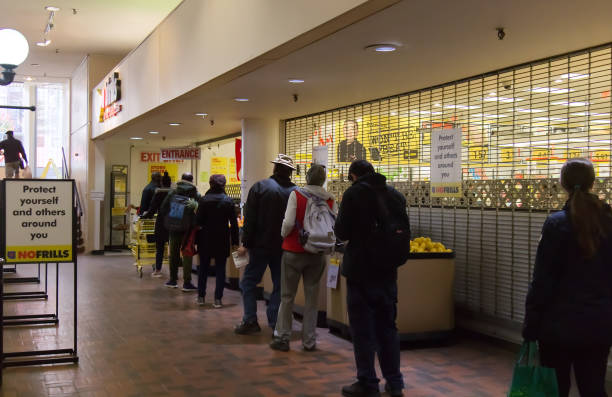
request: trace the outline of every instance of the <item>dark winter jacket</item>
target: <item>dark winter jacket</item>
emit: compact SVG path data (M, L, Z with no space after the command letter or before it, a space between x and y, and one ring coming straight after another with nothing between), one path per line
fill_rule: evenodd
M596 255L590 259L583 258L579 250L569 215L569 208L567 203L563 210L552 214L546 219L537 251L533 280L530 286L526 301L526 314L524 323L523 336L529 340L538 340L566 346L581 346L600 343L607 344L612 343L612 234L602 241ZM608 218L612 229L612 217L609 213L601 215Z
M142 218L152 218L159 210L164 200L171 190L170 188L157 188L153 197L150 204L149 208L142 216ZM157 216L155 224L155 235L156 239L161 239L162 242L168 240L168 233L167 229L163 226L163 217Z
M0 142L0 149L4 151L5 163L12 163L20 161L19 154L27 163L27 157L21 141L9 136L8 138Z
M230 249L230 238L233 245L239 245L239 232L233 200L224 193L213 193L209 191L200 199L196 215L196 222L202 228L199 233L198 240L198 249L201 255L205 255L214 258L222 255L228 258ZM231 228L227 226L231 224Z
M177 184L175 189L171 190L164 199L160 207L158 214L158 218L161 217L162 221L169 212L171 199L175 194L179 194L190 198L196 200L200 199L200 196L195 185L187 181L180 180Z
M348 240L341 267L341 273L349 280L356 282L380 282L395 281L397 277L397 269L393 266L378 266L369 259L366 247L371 244L370 237L375 225L376 209L379 205L375 190L382 190L387 189L390 198L386 202L389 212L401 214L406 217L405 222L409 223L406 211L406 202L404 196L392 187L387 185L385 176L375 173L365 175L358 179L352 186L347 189L343 195L335 225L335 232L338 239L344 241Z
M250 249L257 248L266 250L270 253L280 253L282 243L281 228L290 193L295 189L295 185L291 182L289 178L283 178L274 174L272 177L258 182L253 185L249 191L245 208L245 222L243 228L243 245Z
M144 214L149 208L154 195L156 190L158 186L155 182L151 181L150 183L146 185L142 192L140 205L138 213L140 215Z

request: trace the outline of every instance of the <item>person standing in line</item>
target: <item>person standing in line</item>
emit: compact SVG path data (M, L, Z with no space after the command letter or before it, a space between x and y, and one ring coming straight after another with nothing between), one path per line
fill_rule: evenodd
M165 245L169 240L169 233L164 224L164 220L162 216L157 216L155 223L154 233L156 245L156 254L155 269L151 276L158 278L163 276L161 271L165 251ZM164 200L171 190L171 179L167 172L164 172L164 174L161 178L161 187L156 189L149 208L142 216L142 218L152 218L159 210Z
M222 298L225 285L226 267L226 261L230 251L230 241L232 246L239 246L239 232L233 200L225 194L226 179L224 175L214 174L209 179L210 188L204 196L200 198L196 216L196 222L201 228L198 237L198 249L200 257L200 264L198 270L198 295L197 302L200 306L205 304L208 271L211 259L215 259L216 279L213 308L222 308Z
M27 157L21 141L14 138L14 133L11 129L6 132L7 138L0 142L0 148L3 152L5 160L5 178L19 178L20 168L20 161L23 160L27 166Z
M280 267L282 251L281 247L282 243L281 228L290 193L295 189L295 185L291 182L291 176L295 166L292 158L284 154L279 154L276 159L272 161L274 165L273 175L269 178L255 183L249 191L245 208L245 220L243 228L243 245L239 250L240 256L249 253L249 262L246 267L240 284L243 296L244 315L241 323L236 326L234 330L235 334L253 334L261 331L257 318L257 304L255 290L257 285L261 280L267 266L269 266L273 285L273 290L270 297L267 309L267 318L270 328L275 329L280 299Z
M305 299L302 338L303 350L308 351L314 351L316 347L317 304L318 300L320 281L326 267L326 255L306 252L300 242L298 225L303 225L308 201L308 195L314 196L326 202L334 216L337 212L337 207L333 195L327 192L323 187L326 177L326 168L321 165L313 164L306 174L307 185L302 189L296 189L290 195L282 226L281 234L284 238L283 245L283 254L281 264L281 300L276 327L273 340L270 345L273 350L288 351L292 328L292 309L300 278L303 278L303 282Z
M183 256L181 259L181 246L186 234L190 232L195 225L195 214L199 197L196 186L193 183L193 175L185 172L182 176L175 189L170 192L164 200L161 206L159 216L164 217L164 224L169 232L169 251L170 279L165 285L169 288L178 288L178 268L182 261L183 273L183 292L193 292L198 289L191 283L192 256Z
M573 368L580 395L584 397L606 397L605 379L612 337L612 208L591 192L596 177L592 163L585 159L569 159L562 168L560 182L569 197L563 209L549 215L544 224L536 255L534 273L527 297L523 336L526 341L539 341L541 365L556 369L560 397L568 397L570 388L570 373Z
M161 174L158 172L153 172L151 175L151 181L145 187L142 192L140 206L138 210L138 215L142 216L149 208L154 195L157 188L161 187Z
M404 381L400 369L400 344L396 325L397 307L397 267L401 263L383 264L371 253L382 252L385 248L373 246L373 232L379 223L387 221L382 216L401 218L402 223L409 226L405 199L403 195L387 184L384 176L376 172L371 164L364 160L357 160L352 163L349 169L349 175L354 184L344 192L335 226L335 234L340 241L348 241L340 271L347 281L347 307L357 369L357 383L342 387L342 395L349 397L375 397L380 396L375 368L375 356L378 355L379 363L386 382L385 389L392 397L403 396Z

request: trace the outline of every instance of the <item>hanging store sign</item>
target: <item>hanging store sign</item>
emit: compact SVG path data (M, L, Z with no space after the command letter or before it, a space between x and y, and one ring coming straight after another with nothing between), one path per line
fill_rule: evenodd
M161 161L172 160L195 160L201 158L201 149L198 147L189 147L185 148L173 148L161 149Z
M103 89L98 89L98 94L102 96L102 104L100 111L99 122L103 122L115 116L122 111L122 105L118 103L121 99L121 82L118 72L114 72L112 76L108 78Z
M4 224L4 237L3 246L6 252L0 252L6 259L6 263L45 263L72 262L74 258L75 247L74 240L73 196L74 180L40 180L4 180L4 199L5 203Z
M462 182L461 133L461 128L445 129L441 129L433 129L431 133L431 167L430 171L431 179L431 197L461 197L462 193L461 186Z
M154 163L156 162L160 162L161 155L160 152L152 152L142 151L140 154L140 161L143 162L148 163L152 162ZM185 161L183 160L166 160L163 162L171 162L182 163Z

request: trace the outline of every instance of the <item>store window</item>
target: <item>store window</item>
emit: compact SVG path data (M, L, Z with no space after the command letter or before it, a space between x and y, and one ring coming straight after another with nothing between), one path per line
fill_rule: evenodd
M28 111L24 110L0 108L0 139L6 139L4 133L8 130L13 130L15 138L20 140L28 157L30 153L29 148L29 134ZM27 88L23 84L16 83L6 86L0 86L0 105L21 106L29 106L29 97ZM0 166L4 166L4 156L0 156Z
M611 47L606 45L439 86L285 121L286 151L300 165L295 178L298 184L305 184L305 171L312 160L314 146L327 146L328 156L329 189L339 198L348 186L347 171L352 159L365 158L407 197L414 236L427 235L456 250L455 298L459 305L467 310L517 322L523 319L524 302L542 224L548 213L563 206L565 197L558 183L559 169L568 158L585 157L594 161L597 175L595 192L610 202L612 189L611 166L612 141L610 126L612 108ZM460 128L462 135L462 195L457 198L430 198L431 131L438 128Z
M65 109L66 111L65 99L66 89L64 84L50 83L48 84L41 84L36 86L37 109L36 114L36 175L40 176L44 174L47 178L61 178L63 165L62 156L63 131L67 130Z

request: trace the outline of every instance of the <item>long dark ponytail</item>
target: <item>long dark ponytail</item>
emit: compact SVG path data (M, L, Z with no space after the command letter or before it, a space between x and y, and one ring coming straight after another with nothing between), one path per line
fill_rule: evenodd
M592 163L586 159L579 158L568 160L561 169L561 183L563 187L569 194L569 208L570 220L582 255L587 258L593 257L599 248L602 241L610 231L610 223L611 217L610 208L594 194L590 192L595 180L595 173Z

